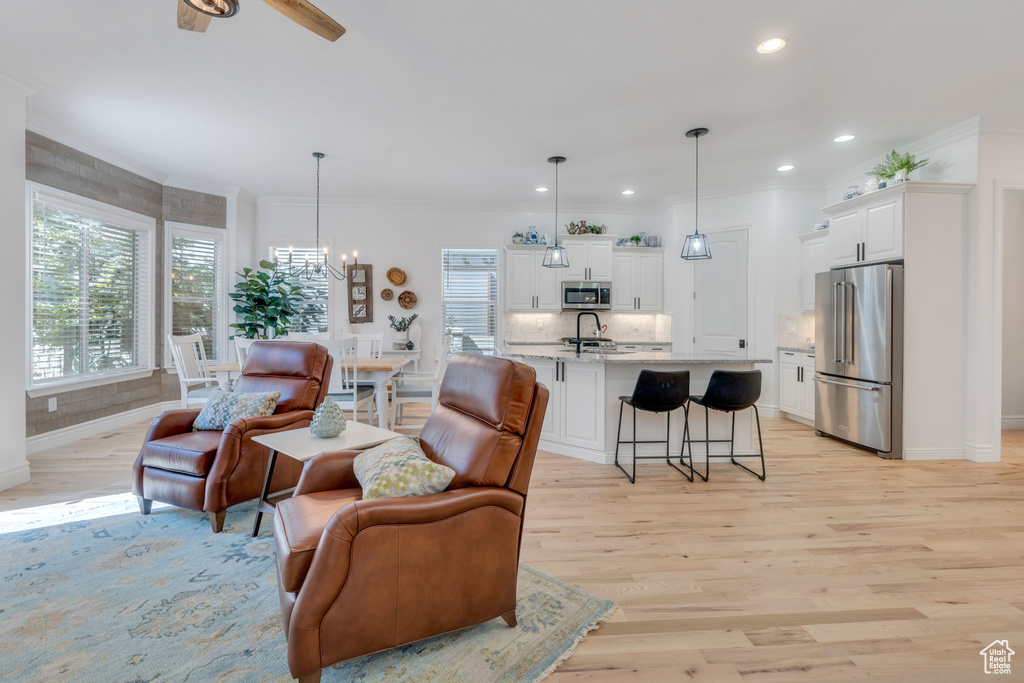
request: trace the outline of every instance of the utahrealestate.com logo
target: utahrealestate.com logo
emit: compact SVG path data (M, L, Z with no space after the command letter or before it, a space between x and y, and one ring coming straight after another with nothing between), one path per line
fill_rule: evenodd
M1016 653L1009 648L1008 640L996 640L979 652L984 658L984 674L1011 674L1011 667L1010 658Z

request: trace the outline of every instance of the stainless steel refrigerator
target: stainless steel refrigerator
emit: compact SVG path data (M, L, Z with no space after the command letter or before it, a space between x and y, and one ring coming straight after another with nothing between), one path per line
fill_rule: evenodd
M835 437L873 451L886 458L902 458L903 282L903 267L899 265L881 264L823 272L816 275L815 358L815 426L818 433Z

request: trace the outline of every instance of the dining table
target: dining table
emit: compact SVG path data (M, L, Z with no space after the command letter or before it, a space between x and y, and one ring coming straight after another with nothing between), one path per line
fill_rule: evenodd
M364 358L356 358L354 365L358 374L357 382L372 382L375 389L375 405L377 412L378 425L382 430L386 427L389 408L388 386L394 376L413 360L405 357L383 357L377 358L368 357ZM216 362L206 364L207 371L214 374L222 390L230 393L232 375L238 376L241 372L239 362Z

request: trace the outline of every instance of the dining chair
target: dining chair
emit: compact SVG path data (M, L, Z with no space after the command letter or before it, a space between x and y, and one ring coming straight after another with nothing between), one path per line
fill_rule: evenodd
M367 411L367 423L372 424L375 417L375 388L373 384L358 383L358 356L356 352L357 338L351 337L346 339L326 339L318 342L327 349L334 361L331 376L329 396L333 398L341 408L352 410L354 420L358 422L358 407L365 403Z
M373 334L359 334L354 336L357 341L357 356L364 358L379 358L382 352L384 332Z
M217 380L208 373L206 366L207 361L202 335L197 333L190 335L176 336L168 334L167 339L171 352L174 365L176 369L181 390L181 408L188 408L190 403L204 403L218 384Z
M449 359L453 336L449 334L445 336L442 343L440 357L434 372L399 372L393 379L392 403L393 407L391 424L392 428L402 423L404 416L404 403L431 403L431 412L437 405L439 391Z
M237 359L240 367L244 365L249 349L253 343L260 340L253 338L247 338L235 336L234 341Z

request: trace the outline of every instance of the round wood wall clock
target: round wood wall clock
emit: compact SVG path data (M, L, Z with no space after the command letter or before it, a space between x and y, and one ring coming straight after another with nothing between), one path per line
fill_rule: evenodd
M398 300L400 307L404 309L412 309L417 303L417 297L412 291L404 291L399 295Z

